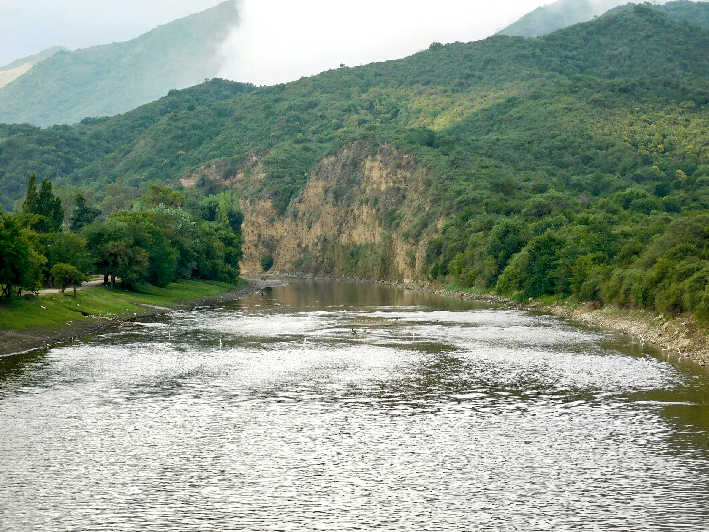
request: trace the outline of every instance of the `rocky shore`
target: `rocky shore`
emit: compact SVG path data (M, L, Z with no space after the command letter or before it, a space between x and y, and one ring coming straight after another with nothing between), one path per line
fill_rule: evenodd
M576 305L546 305L533 301L522 303L499 297L493 294L482 295L446 289L437 284L420 281L367 281L341 276L336 279L396 286L405 289L425 292L467 301L477 301L508 308L545 312L568 318L583 324L623 333L634 337L641 343L658 348L676 357L690 360L701 366L709 366L709 338L704 330L699 328L692 317L668 318L662 315L641 311L624 310L609 306L601 308L594 304ZM331 279L333 278L282 273L273 275L277 278L296 278Z
M638 341L665 351L677 357L689 359L702 366L709 366L709 338L692 317L667 318L665 316L644 311L625 310L610 306L602 307L593 304L575 305L545 305L538 302L520 303L488 294L483 296L450 290L426 283L393 283L406 289L423 290L428 292L469 301L479 301L508 308L546 312L571 319L584 324L619 332L635 337Z

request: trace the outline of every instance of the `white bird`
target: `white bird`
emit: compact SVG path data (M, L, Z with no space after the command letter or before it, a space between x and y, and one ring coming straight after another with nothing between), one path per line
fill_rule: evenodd
M220 351L222 348L222 340L220 337L219 341Z

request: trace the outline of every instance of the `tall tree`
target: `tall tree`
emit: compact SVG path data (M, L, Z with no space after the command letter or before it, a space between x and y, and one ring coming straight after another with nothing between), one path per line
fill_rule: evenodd
M36 175L32 174L29 179L27 193L22 205L22 209L24 213L40 216L34 221L32 228L38 232L45 233L59 232L63 223L64 211L60 199L53 193L51 180L44 178L37 192Z
M28 183L26 195L24 200L22 204L22 212L30 214L37 214L38 199L38 195L36 181L36 175L34 172L30 177Z
M98 208L87 205L86 200L81 193L77 193L76 198L76 205L70 217L70 227L71 231L76 232L80 231L84 226L90 224L98 218L101 212Z

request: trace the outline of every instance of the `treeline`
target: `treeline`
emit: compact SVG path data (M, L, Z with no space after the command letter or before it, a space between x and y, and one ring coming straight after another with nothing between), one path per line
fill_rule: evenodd
M490 290L520 300L531 298L573 298L579 301L593 301L628 308L656 310L671 317L690 311L703 323L709 323L709 214L706 210L686 213L680 217L656 210L646 215L625 209L614 200L575 213L570 209L531 219L528 213L503 217L449 222L441 236L430 243L427 252L427 267L431 277L444 282L455 281L459 286ZM563 200L562 194L554 194L558 200ZM635 190L637 200L644 199Z
M60 200L54 193L51 181L44 179L38 187L34 173L29 181L26 195L19 213L5 215L0 210L0 287L3 298L57 284L62 288L79 285L91 274L103 275L105 282L114 285L118 280L125 289L135 288L144 282L163 287L179 279L200 279L236 282L240 273L242 215L236 195L230 191L201 197L197 192L183 193L152 183L146 194L136 202L133 211L118 211L104 217L96 207L88 205L82 193L77 193L73 210L67 216Z

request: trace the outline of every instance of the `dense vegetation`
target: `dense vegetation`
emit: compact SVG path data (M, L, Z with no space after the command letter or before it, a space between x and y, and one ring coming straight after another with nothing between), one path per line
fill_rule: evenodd
M22 195L15 186L22 171L37 171L54 179L62 191L82 191L108 213L148 181L174 182L198 166L213 162L227 179L240 171L246 177L239 192L249 199L270 198L279 213L286 215L319 161L356 141L409 153L428 173L424 195L429 209L415 213L416 221L402 226L400 209L408 192L387 199L378 210L384 228L403 237L413 247L434 232L418 274L439 281L498 292L514 297L568 297L677 314L687 311L709 321L709 59L709 31L687 22L677 22L658 10L640 6L535 39L500 36L469 44L438 45L404 60L336 70L290 84L260 89L214 80L117 118L43 130L24 126L0 127L0 176L6 208ZM111 223L132 227L134 214L113 215ZM367 256L386 262L386 251L362 248ZM255 159L264 175L252 183L248 180ZM367 273L357 268L363 253L354 253L352 274ZM707 5L690 4L700 11Z
M28 123L38 125L69 124L78 122L86 117L102 117L124 112L163 96L170 90L188 87L216 75L221 67L220 47L239 20L234 1L229 0L211 9L159 27L131 41L91 47L74 51L60 51L35 66L16 80L0 89L0 122Z
M540 7L527 14L509 26L498 32L499 35L530 37L536 37L545 35L581 22L586 22L604 13L615 14L621 11L628 11L633 9L635 4L629 3L619 5L623 0L557 0L557 1ZM657 10L678 21L687 21L705 28L709 28L709 6L703 2L694 2L687 0L679 0L660 5L648 2L642 3L645 8ZM618 7L610 9L613 5Z
M569 26L574 24L591 20L594 16L598 16L614 5L620 4L620 0L593 1L589 0L558 0L552 3L541 6L532 11L497 33L501 35L529 37L538 37Z
M114 285L118 277L123 288L133 288L148 283L162 288L179 279L203 279L234 283L239 279L239 261L241 257L241 225L243 218L234 192L226 192L201 198L195 195L187 196L155 184L150 185L147 193L134 204L135 211L118 211L104 218L98 209L88 204L82 194L77 194L74 208L65 225L65 212L61 201L53 192L52 183L45 178L38 188L34 173L30 178L20 214L0 215L0 297L8 298L24 291L34 291L45 285L57 285L63 290L67 287L81 285L91 273L104 275L105 282Z

